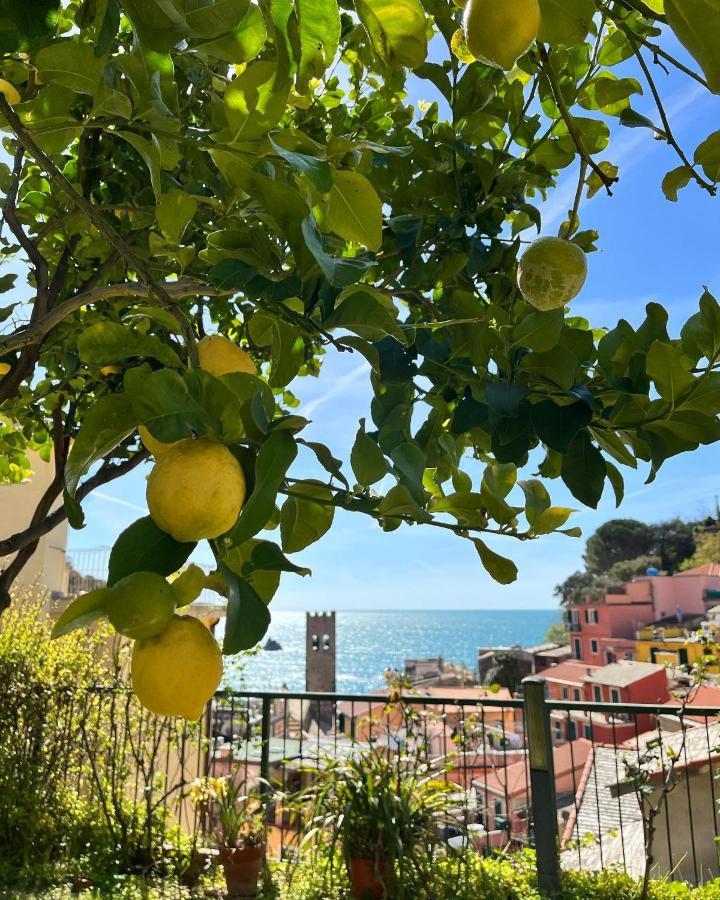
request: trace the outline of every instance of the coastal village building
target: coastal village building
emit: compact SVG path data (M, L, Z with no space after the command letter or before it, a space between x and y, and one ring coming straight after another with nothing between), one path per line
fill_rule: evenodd
M524 647L517 645L510 647L478 648L478 674L480 683L487 683L487 674L494 665L496 656L500 654L514 657L517 662L517 668L520 678L537 673L553 664L561 662L572 657L573 650L567 643L563 644L556 642L548 642L534 647Z
M566 662L539 673L546 680L548 699L582 702L651 704L660 705L670 701L667 671L663 665L627 660L603 666L593 666L575 661ZM589 713L583 710L552 710L551 715L551 731L554 745L582 737L598 742L616 744L629 739L632 735L655 727L655 717L643 714L633 716L623 713Z
M646 626L674 618L677 624L690 617L704 617L707 609L715 605L720 594L720 564L709 564L667 576L649 574L610 588L602 598L589 597L569 605L566 621L570 632L571 646L574 658L595 665L603 665L621 659L636 659L636 632Z
M505 832L505 844L509 840L517 845L527 842L529 807L529 771L526 759L507 765L499 765L487 770L472 781L478 800L479 820L489 832ZM553 749L553 755L558 811L572 803L592 746L589 740L580 738Z

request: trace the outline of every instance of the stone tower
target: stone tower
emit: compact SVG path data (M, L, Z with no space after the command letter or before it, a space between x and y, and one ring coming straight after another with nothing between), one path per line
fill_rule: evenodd
M306 617L306 690L314 692L336 692L336 641L335 612L328 613L308 613Z
M329 613L308 613L306 617L306 690L312 692L336 692L336 643L335 612ZM333 701L313 700L307 703L303 718L304 731L311 734L315 729L325 734L333 732L335 716L335 705Z

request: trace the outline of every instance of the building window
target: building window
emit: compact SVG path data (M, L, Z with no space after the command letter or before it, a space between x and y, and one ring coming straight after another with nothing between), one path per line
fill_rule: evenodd
M632 661L634 659L634 655L632 651L625 651L624 655L624 659Z
M606 658L607 664L611 664L617 661L616 660L615 654L611 651L606 651Z
M582 659L582 647L580 639L576 638L574 641L574 654L576 659Z
M554 724L555 728L555 737L557 741L561 741L563 738L563 733L562 722L557 722L557 720Z
M593 697L595 702L602 702L602 694L601 687L596 685L597 686L593 686Z
M584 727L584 735L586 739L591 740L592 738L592 729L590 725L586 724Z
M586 623L591 624L598 624L598 609L590 609L585 611L585 619Z
M579 688L575 688L573 692L575 701L580 701L581 697L581 693Z
M591 639L590 644L591 652L596 655L599 651L599 644L597 640L595 639Z
M616 689L611 689L610 696L611 694L611 702L615 703L619 703L620 701L620 695L618 690Z
M503 803L499 800L495 800L494 805L494 811L496 816L503 815Z
M577 630L580 624L579 619L579 612L573 609L571 612L571 627L575 630Z
M562 690L562 698L566 701L569 697L569 691L567 687L563 687Z

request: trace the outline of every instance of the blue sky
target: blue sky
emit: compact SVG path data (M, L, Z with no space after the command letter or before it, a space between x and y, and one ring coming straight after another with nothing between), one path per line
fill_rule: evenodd
M556 606L552 587L580 565L585 540L551 536L525 545L507 538L488 541L497 551L513 556L519 567L519 580L509 588L497 585L483 571L472 545L438 529L414 526L387 534L366 517L338 512L333 529L324 539L296 557L314 571L310 578L286 575L272 606L283 609L505 608L509 611ZM655 141L648 130L617 128L611 148L602 155L620 165L620 181L612 198L599 195L581 208L581 227L600 231L599 252L589 256L590 275L583 291L573 304L573 312L588 317L595 327L613 326L621 316L636 325L643 319L646 302L659 301L670 311L672 335L695 310L704 285L720 295L720 199L712 199L691 183L675 205L665 199L659 186L664 174L679 163L666 144ZM644 486L646 471L626 472L626 500L618 513L608 488L597 511L583 510L571 519L588 535L603 522L618 515L655 521L674 516L693 518L712 512L720 483L720 451L714 446L668 460L653 484ZM302 402L299 412L312 420L305 437L326 442L336 455L347 461L360 417L368 416L370 395L366 366L353 354L339 354L329 349L320 379L300 379L291 386ZM119 532L145 511L145 480L149 467L145 467L93 494L85 503L87 527L68 536L71 549L110 546ZM720 120L720 101L687 79L667 78L655 67L678 140L691 153ZM572 203L577 170L568 170L543 208L544 233L554 233ZM554 504L576 506L559 481L548 484ZM411 100L436 99L428 81L412 85ZM633 103L637 111L658 119L648 93ZM296 471L301 475L316 474L311 461L301 456ZM197 553L199 561L213 562L208 550Z

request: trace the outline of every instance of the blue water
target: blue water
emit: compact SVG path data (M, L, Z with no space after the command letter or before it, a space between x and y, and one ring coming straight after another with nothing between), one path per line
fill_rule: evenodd
M383 673L389 667L402 668L405 658L441 656L448 661L462 663L476 670L478 647L520 645L530 646L541 643L549 626L560 619L559 610L445 610L362 612L338 611L336 615L337 645L337 691L362 693L384 685ZM260 651L256 655L235 660L226 660L226 684L237 689L262 690L280 690L285 684L289 690L305 690L305 613L292 611L274 612L268 635L280 643L283 649L275 652Z

